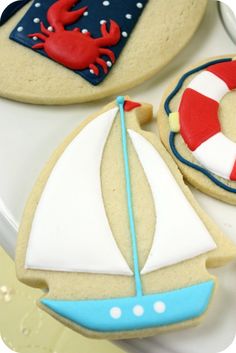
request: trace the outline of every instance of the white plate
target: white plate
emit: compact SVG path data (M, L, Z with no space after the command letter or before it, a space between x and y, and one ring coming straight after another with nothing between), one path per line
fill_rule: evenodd
M53 107L31 106L0 99L0 210L0 243L13 255L15 247L17 226L21 218L25 202L38 174L53 151L68 133L72 130L88 115L97 110L106 103L109 99L95 103L62 107ZM225 268L213 272L219 276L220 287L209 314L203 324L196 328L178 332L160 335L156 337L142 340L135 340L121 343L127 351L151 353L158 352L188 353L219 352L231 343L236 330L236 264L232 264ZM165 89L174 76L185 67L199 60L216 55L235 53L235 46L227 34L220 20L215 3L209 2L208 11L200 29L188 47L157 77L137 88L123 93L128 93L136 100L152 102L156 111L162 95ZM236 242L236 225L235 208L212 199L194 190L194 193L202 206L215 220L224 231ZM151 124L150 129L155 129L155 124Z
M221 16L226 29L234 42L236 43L236 19L235 15L231 9L223 3L221 3L219 4ZM234 0L231 1L234 2Z

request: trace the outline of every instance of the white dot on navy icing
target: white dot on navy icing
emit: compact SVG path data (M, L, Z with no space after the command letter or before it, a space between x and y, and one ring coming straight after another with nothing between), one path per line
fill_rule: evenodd
M156 301L158 302L155 302L153 307L155 312L160 314L165 312L166 311L166 307L165 303L161 301Z
M137 305L135 306L134 306L133 310L133 314L138 317L142 316L144 313L144 309L141 305Z
M36 4L35 2L35 7L38 8L41 6L41 3L37 2Z
M107 22L105 21L107 20L101 20L100 23L101 25Z
M35 35L32 39L35 41L39 40L38 39L37 35L36 37Z
M125 15L126 19L132 19L132 15L131 14L127 14Z
M40 19L38 18L34 18L33 21L35 23L39 23L40 21Z
M136 5L139 9L143 8L143 4L140 2L139 1Z
M83 14L83 16L88 16L88 11L85 11Z
M23 26L19 26L17 29L18 32L22 32L24 30Z
M122 32L122 36L126 38L127 36L128 38L128 33L124 31Z
M89 31L86 29L82 29L82 33L87 33Z
M53 32L53 27L51 26L49 26L48 29L50 32Z
M111 308L110 312L110 316L114 319L119 319L121 317L122 313L121 309L118 307L115 307Z
M108 67L111 67L112 66L112 62L111 61L107 61L106 63Z
M90 73L93 74L94 74L94 72L91 68L90 70Z
M110 4L110 2L108 1L103 1L103 5L105 6L109 6Z

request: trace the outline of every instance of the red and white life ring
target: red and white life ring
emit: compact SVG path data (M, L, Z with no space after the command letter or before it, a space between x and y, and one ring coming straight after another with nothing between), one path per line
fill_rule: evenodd
M208 170L219 176L229 180L236 181L236 143L225 136L222 130L218 114L219 106L221 99L230 91L236 89L236 60L220 63L210 66L205 70L196 75L185 90L183 94L179 108L179 116L180 132L184 140L188 147L192 152L197 161Z

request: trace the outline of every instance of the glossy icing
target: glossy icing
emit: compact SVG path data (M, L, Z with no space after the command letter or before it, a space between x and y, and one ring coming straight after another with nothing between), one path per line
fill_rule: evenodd
M26 268L35 269L61 271L102 273L125 275L131 275L132 273L118 248L113 236L107 219L102 196L100 174L100 169L104 146L118 110L115 108L104 113L84 127L81 131L67 147L53 169L47 182L36 210L32 225L25 263Z
M222 137L223 134L218 116L219 103L225 94L236 87L236 62L230 58L226 58L213 61L202 65L188 72L182 76L177 85L167 98L165 104L165 110L168 116L171 115L170 103L175 96L181 89L186 79L193 74L197 73L196 77L191 81L187 88L183 93L179 109L180 132L189 149L193 152L200 165L187 160L178 151L175 145L175 134L178 133L171 130L169 140L170 146L173 153L178 160L190 167L204 174L214 183L221 188L229 192L236 193L236 188L230 186L218 179L217 176L223 176L225 179L235 181L236 177L235 173L236 155L235 143L226 137ZM215 146L215 153L218 157L217 162L215 157L211 158L211 151ZM221 150L229 152L226 158ZM219 149L219 140L222 144Z
M214 289L214 281L207 281L193 286L158 294L145 295L140 297L114 298L115 299L95 300L72 301L45 299L41 300L41 303L57 314L77 324L86 329L101 332L118 332L152 328L179 323L188 320L192 320L200 316L206 311Z
M127 99L124 103L124 110L125 112L129 112L141 106L141 104L140 103L128 100Z
M236 159L236 145L233 141L228 138L221 132L219 132L204 142L197 148L193 152L194 157L205 167L212 171L213 173L222 177L226 179L236 180L234 179L233 170ZM222 159L224 159L223 168L222 167Z
M206 97L191 89L187 88L183 94L179 108L180 133L188 147L192 151L199 147L202 143L221 131L219 119L215 119L218 113L219 105L216 101Z
M229 88L225 82L214 74L209 71L204 71L200 73L189 83L188 88L193 90L219 103L222 98L223 98L225 94L229 92Z
M215 174L229 180L232 176L232 172L236 159L236 143L224 136L222 131L218 115L219 105L221 100L230 90L236 88L236 62L232 61L225 63L219 63L198 74L190 83L187 88L182 97L179 110L180 118L180 132L189 148L193 151L193 155L199 163Z
M185 196L166 164L157 151L143 136L133 130L129 130L129 134L145 173L151 189L157 215L156 224L152 247L146 263L141 273L145 274L167 266L169 266L194 257L207 252L216 248L216 245L205 226Z

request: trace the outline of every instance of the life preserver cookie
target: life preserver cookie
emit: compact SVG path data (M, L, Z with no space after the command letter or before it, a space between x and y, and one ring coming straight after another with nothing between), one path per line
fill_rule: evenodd
M229 137L225 132L219 115L223 98L229 93L236 89L236 61L231 57L227 57L210 61L194 68L183 75L174 86L169 94L163 101L163 105L160 110L159 119L159 126L161 135L164 142L169 148L174 155L188 180L205 192L229 202L232 203L236 202L235 193L236 195L236 140ZM164 120L169 121L169 136L163 133L164 129ZM204 177L207 177L213 185L207 190L204 183ZM192 173L187 167L192 168ZM180 137L183 139L181 144Z
M222 130L218 114L220 101L231 90L236 89L236 61L229 61L211 65L203 71L198 74L189 84L183 93L179 108L180 132L185 142L198 162L213 173L228 180L236 181L236 143L227 137Z

